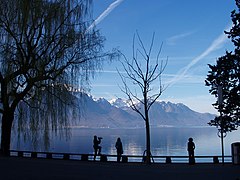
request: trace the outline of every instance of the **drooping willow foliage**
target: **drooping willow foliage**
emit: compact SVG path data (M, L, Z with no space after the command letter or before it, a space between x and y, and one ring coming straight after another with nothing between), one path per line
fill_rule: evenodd
M18 130L24 134L33 137L33 142L38 142L40 129L45 140L49 139L49 130L57 131L69 127L71 120L76 118L80 108L78 103L75 99L76 93L87 91L90 78L95 74L93 72L101 68L102 61L108 57L112 58L113 53L102 52L104 39L95 28L89 29L91 22L91 10L92 0L87 0L0 0L0 80L1 88L0 111L2 119L3 128L7 129L4 124L12 123L16 125ZM2 128L2 150L6 139L4 132ZM15 113L14 118L9 118L12 113ZM14 119L19 121L13 121Z

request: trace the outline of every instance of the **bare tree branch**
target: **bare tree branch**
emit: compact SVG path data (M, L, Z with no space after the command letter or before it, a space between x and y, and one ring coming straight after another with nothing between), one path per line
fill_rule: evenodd
M133 111L139 114L145 122L146 130L146 141L147 163L150 163L150 154L151 156L150 147L150 124L149 111L151 107L162 94L165 89L162 84L161 77L167 65L167 60L164 64L162 60L159 67L159 61L160 53L162 49L162 43L159 50L157 53L156 63L152 66L151 63L151 55L153 48L155 33L153 34L152 39L150 46L149 51L147 51L144 44L137 31L137 37L139 48L135 48L135 34L133 40L133 53L131 61L123 54L122 55L123 58L122 65L126 75L123 75L118 69L118 73L120 76L124 87L120 87L121 91L127 96L129 104ZM159 89L157 93L151 94L153 90L151 86L156 80L159 80ZM141 62L138 58L138 52L143 58L143 67ZM140 95L133 90L137 88L141 89L140 90ZM136 86L134 88L130 88L130 83ZM142 110L140 105L144 108Z

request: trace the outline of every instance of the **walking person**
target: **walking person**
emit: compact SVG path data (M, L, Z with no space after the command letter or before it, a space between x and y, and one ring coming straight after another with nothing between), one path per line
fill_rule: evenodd
M122 143L120 137L118 137L115 145L117 152L117 162L120 162L121 161L121 157L123 153L123 148Z
M189 157L189 164L193 165L194 163L195 165L194 149L195 151L195 143L193 142L193 138L189 138L188 140L187 149Z
M94 162L96 159L97 154L100 155L101 153L101 149L102 147L100 145L102 137L97 137L95 134L93 141L94 155Z

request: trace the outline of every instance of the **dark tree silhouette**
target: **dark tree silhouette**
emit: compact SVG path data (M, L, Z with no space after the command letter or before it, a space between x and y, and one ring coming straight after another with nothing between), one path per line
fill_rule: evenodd
M137 43L135 41L135 35L133 41L133 55L130 61L123 53L123 59L122 64L125 71L124 73L119 73L123 83L123 87L121 87L122 92L127 96L130 107L136 112L140 115L145 122L146 134L146 163L151 164L151 151L150 146L151 148L150 137L150 127L149 110L156 100L160 97L164 90L164 88L161 82L161 77L164 70L168 62L161 61L159 64L159 58L162 46L162 44L160 48L154 61L151 57L153 49L154 35L153 35L151 43L149 50L146 49L138 33L137 34ZM156 90L153 87L155 82L158 82ZM138 42L139 48L136 48L135 46ZM137 88L141 91L138 94L136 88ZM141 60L143 64L140 62L140 58L142 58ZM132 86L137 87L133 89Z
M223 130L225 133L229 131L236 130L240 123L239 116L240 118L240 0L236 0L237 10L232 11L231 16L233 25L229 32L225 32L231 40L235 46L235 50L230 52L228 50L224 56L218 58L216 65L209 65L210 70L205 81L207 86L211 87L210 88L209 92L216 97L218 97L218 101L217 101L212 105L221 113L222 119L217 117L213 120L211 120L209 124ZM221 93L218 93L220 89Z
M67 105L71 104L73 99L73 90L84 90L84 86L89 80L90 76L95 70L99 68L104 57L112 54L102 53L102 49L104 38L94 29L89 29L91 14L91 0L40 0L36 1L22 0L10 0L6 1L0 1L0 94L1 132L1 152L5 155L9 155L11 136L11 132L14 120L17 114L19 122L15 122L20 130L29 129L33 131L32 135L37 135L36 131L40 128L44 130L44 135L45 139L49 138L49 130L57 130L68 126L69 118L69 114L66 110Z

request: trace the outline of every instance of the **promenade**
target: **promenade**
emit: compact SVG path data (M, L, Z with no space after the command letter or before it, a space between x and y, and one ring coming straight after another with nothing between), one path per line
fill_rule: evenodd
M0 180L96 180L158 180L196 180L200 179L205 180L240 180L240 165L225 164L224 166L221 164L197 164L193 165L183 164L154 164L148 165L140 163L127 163L105 162L88 162L73 160L44 159L23 158L14 157L0 157Z

